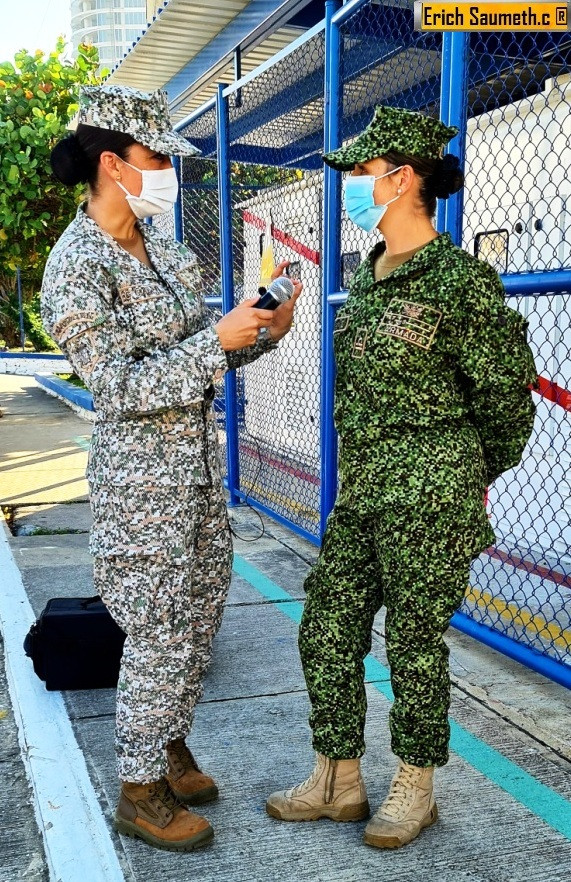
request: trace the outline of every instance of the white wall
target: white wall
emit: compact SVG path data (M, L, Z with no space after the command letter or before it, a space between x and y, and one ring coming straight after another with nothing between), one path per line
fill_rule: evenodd
M19 357L12 354L8 355L0 353L0 374L31 375L37 374L72 373L72 369L69 363L65 358L43 357L39 354L37 356L23 355Z

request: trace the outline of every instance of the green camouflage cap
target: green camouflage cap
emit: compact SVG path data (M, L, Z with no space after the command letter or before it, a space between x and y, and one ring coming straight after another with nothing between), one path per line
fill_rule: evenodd
M195 156L200 153L199 149L173 130L168 105L167 93L160 90L148 94L131 87L119 85L82 86L79 96L79 111L73 122L72 127L82 124L115 131L130 135L139 143L155 151L169 155Z
M352 170L355 164L380 157L390 151L395 151L406 155L417 156L428 159L438 159L442 154L444 145L459 132L456 127L448 127L438 120L419 113L387 106L378 106L371 122L356 140L349 145L323 155L324 161L334 169L342 171Z

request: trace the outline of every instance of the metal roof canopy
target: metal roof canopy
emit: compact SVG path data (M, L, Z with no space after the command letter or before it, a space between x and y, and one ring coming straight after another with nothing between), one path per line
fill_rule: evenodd
M301 34L304 28L297 25L306 7L317 5L314 0L189 0L170 0L161 8L147 29L109 76L107 82L134 86L146 91L162 88L166 89L174 122L184 117L213 93L222 74L228 74L233 65L235 49L241 49L242 71L250 71L278 52Z
M143 36L108 80L148 88L166 87L170 96L177 130L189 129L188 136L208 157L216 153L215 121L204 118L199 132L190 124L214 106L211 97L221 77L232 63L234 50L240 45L245 74L223 92L230 97L239 90L248 97L241 109L231 105L231 160L312 169L321 167L324 71L319 62L310 63L309 41L323 38L324 20L292 42L293 29L279 26L303 10L314 15L320 0L235 0L199 0L169 0ZM405 40L380 39L378 30L371 34L371 7L359 9L350 19L350 37L343 54L344 97L343 140L362 130L376 104L384 102L421 111L439 102L439 51L441 36L413 32L412 9L403 8L403 0L376 6L383 33L390 34L392 16L408 14L411 18L410 36ZM518 79L525 90L539 91L542 87L537 61L542 58L545 77L557 74L563 56L569 53L569 34L536 35L534 65L522 50L519 43L530 36L498 35L493 53L487 52L480 35L471 35L472 51L469 75L471 106L482 87L486 106L500 100L496 86L489 98L485 83ZM286 76L263 77L265 73L299 50L293 70ZM392 72L400 67L400 86L398 95L390 87ZM370 75L377 68L384 87L370 88ZM261 85L254 99L247 87L255 77ZM156 51L157 61L148 60ZM403 70L410 71L403 81Z
M282 51L224 90L224 96L231 98L239 89L243 96L252 80L260 81L255 102L249 96L241 108L231 107L230 132L230 160L255 164L289 166L310 170L322 167L321 153L323 145L323 71L307 63L309 53L300 51L294 78L273 77L272 81L262 78L264 74L305 46L325 29L322 22ZM343 139L347 140L361 131L371 116L375 105L383 102L413 110L424 110L438 104L440 98L439 59L441 35L414 32L411 26L409 39L398 42L377 38L345 46L343 57L344 94ZM537 41L533 60L517 53L522 42L529 39L529 35L502 35L498 38L494 54L477 49L481 35L471 36L472 54L468 76L471 104L488 82L513 82L515 77L524 91L532 93L542 90L544 79L560 71L562 57L571 52L569 34L549 34ZM205 114L215 106L211 99L179 123L176 128L200 148L205 158L214 157L216 152L215 116L208 120ZM494 89L488 98L486 109L514 98L503 90ZM391 15L403 15L403 10L378 6L389 32ZM358 14L351 21L351 37L359 37L360 24ZM398 70L401 87L397 94L391 87L392 72ZM370 75L378 69L378 83L387 85L370 90ZM363 21L363 36L367 37L370 21ZM200 134L192 127L200 118ZM536 62L545 59L540 69Z
M260 83L257 102L245 101L242 108L231 107L230 134L230 160L257 164L289 166L310 170L322 168L324 67L311 63L307 44L324 33L325 25L323 21L258 68L226 88L223 95L230 97L239 90L244 94L249 84L297 52L299 56L294 66L295 76L284 83L283 77L274 77L271 83ZM396 95L389 89L383 99L398 106L419 109L439 99L439 79L430 60L439 50L441 35L414 34L411 27L410 40L395 45L394 41L379 39L346 47L343 55L344 89L346 97L350 91L354 99L348 103L360 108L358 113L348 111L343 120L344 139L363 130L363 115L370 116L373 108L380 100L379 95L359 86L360 79L383 65L383 77L389 69L407 68L407 53L422 54L426 63L417 66L416 70L431 72L423 79L415 78L413 70L406 87ZM205 115L214 105L210 100L175 127L200 148L205 158L214 157L216 150L216 135L214 114L206 127ZM385 7L378 7L378 14L386 19L392 12ZM200 137L193 130L193 123L201 118Z

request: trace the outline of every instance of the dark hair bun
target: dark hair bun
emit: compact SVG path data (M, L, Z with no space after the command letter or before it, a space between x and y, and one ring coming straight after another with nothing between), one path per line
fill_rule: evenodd
M460 166L458 157L452 154L446 154L445 156L437 160L435 168L429 180L429 185L431 194L439 198L445 199L460 190L464 183L464 176Z
M88 160L75 134L70 134L56 144L50 155L50 163L54 175L61 183L71 187L88 181Z

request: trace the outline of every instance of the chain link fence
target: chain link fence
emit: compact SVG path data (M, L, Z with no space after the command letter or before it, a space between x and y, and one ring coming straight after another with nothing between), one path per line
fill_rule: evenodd
M335 227L323 216L324 192L323 164L324 122L339 110L339 142L348 143L368 124L377 103L403 107L452 121L446 96L464 89L467 97L459 123L465 130L466 190L451 211L462 211L462 247L493 266L504 278L510 305L527 316L529 340L541 375L535 431L519 467L503 475L490 489L488 507L498 542L473 564L471 582L462 611L469 619L565 665L570 665L571 629L568 610L571 591L571 489L569 479L571 400L571 310L568 292L557 275L570 266L569 184L571 79L568 62L571 45L568 35L486 34L465 35L462 84L445 50L443 35L413 32L413 4L409 0L387 3L372 1L348 8L338 29L337 92L326 80L325 22L297 46L225 90L228 130L234 301L255 295L263 279L264 258L272 248L274 263L290 260L289 273L304 282L293 331L274 352L237 373L239 493L317 542L320 538L320 496L326 426L321 423L324 361L329 358L321 330L325 296L339 304L344 297L324 288L324 240ZM218 214L216 109L210 105L182 130L203 152L204 158L183 162L182 233L198 257L206 296L219 297L221 288ZM341 293L376 240L351 224L342 212L332 254ZM453 224L439 206L438 220L452 230ZM219 396L220 428L224 432L223 401ZM331 109L323 98L327 95L339 105Z
M540 388L551 395L538 397L535 428L520 465L501 476L490 490L489 509L498 544L478 559L464 609L476 620L557 660L570 662L571 638L569 603L571 592L571 488L569 481L571 458L571 314L569 293L550 290L550 282L571 263L571 228L569 208L571 89L571 41L568 34L488 34L472 36L470 47L466 137L463 244L467 250L489 263L509 280L517 281L517 274L536 273L537 283L531 295L509 297L509 305L523 314L529 323L528 334L540 377Z
M216 109L212 106L207 112L199 116L188 128L185 134L191 142L200 148L202 155L198 158L182 158L179 169L181 192L179 210L179 237L196 255L201 277L202 293L206 299L215 322L221 315L221 278L219 216L218 172L216 132ZM216 411L220 446L221 464L225 467L226 457L226 413L223 381L215 385L214 407Z
M250 496L317 536L319 504L319 442L320 420L319 404L320 354L320 268L319 264L321 176L317 174L301 181L289 169L276 176L274 169L263 169L267 176L285 180L257 192L248 199L234 203L236 241L241 247L244 291L251 295L258 291L262 256L271 248L275 264L288 260L290 277L303 280L306 292L297 309L294 327L275 351L238 372L245 396L244 420L240 426L240 469L242 489Z
M294 328L275 351L239 372L245 396L244 421L239 427L241 489L250 497L314 536L318 536L319 516L320 359L321 223L322 186L321 163L317 152L323 143L324 33L321 29L311 39L238 89L229 97L229 136L231 156L241 159L232 175L257 183L257 191L247 198L233 198L234 271L248 297L256 293L260 284L269 284L263 261L271 255L275 264L288 260L290 277L303 280L305 292L297 308Z
M262 259L271 252L274 264L289 260L288 275L304 282L305 293L297 311L294 328L277 350L237 373L240 490L247 497L268 508L317 538L319 529L320 331L322 173L310 169L321 167L320 155L310 158L322 145L324 39L322 30L301 49L233 93L229 100L230 175L233 275L235 302L257 295L260 285L270 280L262 277ZM217 164L201 159L184 161L183 225L185 238L198 256L206 295L220 295L219 265ZM200 147L216 150L216 117L213 109L185 128L183 134ZM211 166L212 187L205 190L206 166ZM277 113L277 95L284 112Z

